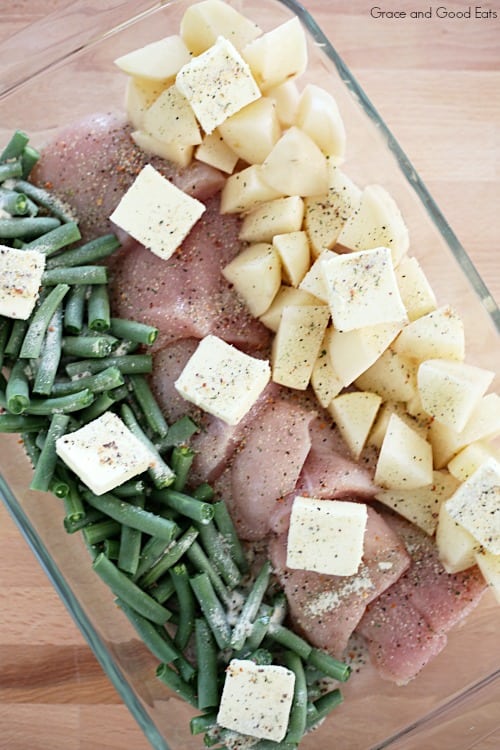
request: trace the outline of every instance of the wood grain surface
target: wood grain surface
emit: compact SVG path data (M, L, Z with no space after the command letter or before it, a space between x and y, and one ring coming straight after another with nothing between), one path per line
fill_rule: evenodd
M471 19L437 18L435 12L439 4L412 0L380 1L380 9L404 11L433 8L433 19L374 19L371 0L303 0L332 41L398 139L483 276L495 298L500 301L500 1L482 3L482 9L496 12L497 18L474 18L475 7L464 1L441 5L451 11L472 8ZM0 750L147 750L150 746L103 672L4 507L0 504ZM0 42L46 15L69 4L63 0L0 0ZM500 747L500 729L474 745L475 750L490 750Z

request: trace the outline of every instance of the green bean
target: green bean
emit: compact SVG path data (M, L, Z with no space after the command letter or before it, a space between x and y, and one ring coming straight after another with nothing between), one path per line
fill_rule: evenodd
M95 559L93 563L93 568L102 579L111 589L115 595L144 617L162 626L171 617L171 613L164 607L143 591L131 581L129 577L118 569L114 563L107 559L105 555L101 553Z
M49 487L58 459L56 451L56 442L58 438L65 434L69 420L68 414L53 414L46 439L37 462L30 486L31 490L47 491Z
M0 415L0 433L39 433L46 425L46 418L39 416L15 415L13 414L5 413Z
M284 741L290 743L299 743L302 739L306 728L308 693L303 663L300 657L295 653L291 651L285 651L283 657L284 665L294 673L295 677L293 701L290 712L288 726Z
M312 651L311 645L305 640L292 631L280 624L271 622L268 629L267 634L273 640L299 656L304 660L308 660Z
M49 210L52 214L63 222L74 221L74 217L66 205L52 193L25 180L15 180L14 189L24 193L38 204Z
M148 472L152 479L157 489L162 489L167 487L171 484L175 477L173 471L163 459L151 441L142 429L135 418L133 413L129 406L123 404L121 408L121 416L126 425L131 431L146 447L151 452L152 460L152 465L148 468Z
M68 491L64 498L65 515L65 519L70 525L78 522L84 518L88 518L88 512L85 507L77 484L69 475L69 474L64 467L58 466L57 471L61 476L63 480L67 483Z
M200 430L198 426L189 416L183 416L170 425L167 435L161 440L157 442L158 449L162 451L166 449L171 448L177 445L182 445L188 442L193 435Z
M203 482L191 491L192 496L201 501L206 502L212 501L215 495L214 491L210 484L206 482Z
M29 358L35 358L39 357L43 344L47 329L56 310L69 290L68 284L57 284L42 301L32 316L20 352L20 357Z
M163 578L158 581L154 588L151 589L149 593L152 595L155 600L161 603L164 603L169 600L175 591L175 587L171 579L167 574Z
M29 240L34 239L56 228L60 223L58 219L51 217L14 217L10 218L0 218L0 239L12 239Z
M62 318L63 320L62 306L59 305L54 312L47 328L38 364L35 378L33 386L33 392L37 394L48 396L51 392L59 366L61 355L62 333Z
M142 588L148 588L153 584L165 573L182 558L197 537L198 531L193 527L189 527L187 531L167 548L165 552L138 581Z
M217 664L218 656L216 644L211 629L204 618L197 618L195 622L195 641L197 669L197 703L200 710L217 707L219 704L219 691L217 675Z
M110 327L110 303L106 284L97 284L92 286L90 292L88 300L88 328L93 331L102 332L108 331Z
M9 337L5 345L4 354L9 357L16 358L18 357L29 324L27 320L15 319L12 324Z
M120 537L120 545L118 559L118 565L119 569L133 576L136 572L138 567L140 556L142 540L142 534L141 530L127 525L122 525ZM128 502L144 510L145 500L145 496L142 494L129 499Z
M138 403L142 410L146 422L153 433L163 437L168 433L168 426L162 411L159 406L149 386L147 381L142 375L132 374L129 379L133 392Z
M199 715L194 716L190 721L190 731L192 735L204 733L213 728L217 726L217 712L210 712Z
M140 495L144 495L146 489L145 482L141 479L133 478L114 488L113 493L120 498L134 498Z
M117 603L118 607L123 611L135 629L142 641L156 658L161 662L171 662L180 657L181 655L178 649L173 645L172 641L164 636L159 630L157 626L137 612L134 608L131 607L124 601L118 598Z
M14 178L22 176L22 163L19 158L8 162L0 163L0 182Z
M30 401L30 388L29 384L30 372L29 362L25 359L17 359L11 370L5 393L7 408L13 414L22 414L29 407Z
M64 336L62 344L62 350L68 356L98 358L104 358L112 352L117 341L104 333L103 335L90 335Z
M209 524L213 517L213 508L212 504L202 502L186 494L178 492L168 487L167 488L153 492L154 499L166 504L169 507L200 524Z
M10 319L6 317L1 316L0 319L0 373L3 367L5 354L5 349L10 336L12 323Z
M57 412L68 413L78 411L85 408L91 404L94 398L92 392L87 389L83 389L75 393L64 396L41 399L32 399L29 406L26 411L30 414L39 416L44 415L50 415Z
M316 648L312 648L310 653L307 659L308 663L322 671L326 675L334 679L344 682L349 678L352 669L346 664L335 658L323 650Z
M197 701L195 692L191 686L176 672L167 664L160 664L156 671L156 676L174 692L181 698L195 707L197 707Z
M29 141L29 136L23 131L19 129L16 129L0 154L0 163L5 162L12 159L16 159L21 157Z
M63 267L57 267L45 270L42 276L42 285L50 286L62 283L73 285L74 284L105 284L108 280L108 274L106 266L91 265L87 266Z
M77 223L73 221L58 226L24 245L24 249L35 249L47 256L52 255L62 248L77 241L82 237Z
M24 450L30 461L33 468L35 466L39 456L40 452L36 444L35 434L32 432L21 432L21 439Z
M309 730L319 722L323 720L331 711L343 702L343 697L341 692L339 689L335 689L327 693L326 693L314 702L315 712L307 719L306 726L306 730Z
M174 641L179 648L183 651L187 646L194 628L195 614L195 601L189 578L188 570L185 564L181 562L171 567L169 571L171 580L176 592L179 605L179 620L174 637Z
M248 562L242 545L235 528L231 517L224 501L217 501L213 506L215 523L223 536L233 559L240 570L243 572L248 572Z
M120 247L120 242L114 234L106 234L77 247L69 249L50 258L47 262L47 268L50 269L63 266L65 267L82 266L89 264L94 264L98 261L108 257Z
M252 624L251 629L245 641L245 647L251 650L253 650L259 647L267 634L271 618L272 607L266 604L262 604Z
M171 541L177 527L175 523L167 519L161 517L115 496L111 493L105 493L101 495L96 495L88 490L83 493L84 500L94 508L97 508L107 515L120 523L131 527L156 537L163 539L167 542Z
M224 649L229 646L231 638L231 630L224 609L217 596L207 573L203 572L198 574L192 578L190 582L201 609L211 629L215 639L220 649Z
M124 384L124 379L119 369L115 367L109 367L93 375L84 376L78 380L60 381L54 383L52 390L53 396L60 396L72 393L87 387L92 393L97 394L110 391ZM113 403L113 399L109 399Z
M142 323L138 321L111 317L111 331L117 338L129 340L138 343L146 345L151 345L155 342L158 335L158 329L150 325Z
M22 216L28 213L29 207L27 198L24 194L18 193L15 191L4 188L0 188L0 209L1 209L12 216Z
M75 514L79 517L74 517L73 509L69 507L69 513L67 512L63 521L64 528L67 533L72 534L85 528L89 527L98 522L105 520L108 524L112 522L116 526L116 522L109 521L109 519L105 519L102 513L96 509L92 508L84 508L84 515Z
M256 617L269 584L271 572L271 565L267 560L261 568L247 597L241 612L232 632L230 644L233 649L238 650L242 648L251 629L251 626Z
M174 446L171 455L171 465L175 475L175 479L171 489L182 492L186 484L189 473L195 454L194 450L188 446L184 445L180 446Z
M67 364L65 369L68 376L72 378L80 376L82 374L92 374L97 372L110 366L116 366L125 375L130 375L136 373L146 374L152 372L152 357L148 354L130 354L126 355L117 355L101 358L103 359L87 359Z
M206 574L218 595L226 605L230 605L232 598L231 594L227 588L210 560L199 543L196 540L190 547L186 553L189 560L196 569Z
M78 335L82 332L84 325L84 311L88 288L86 284L77 284L72 286L65 301L64 320L64 330L73 335Z
M97 394L92 403L78 414L78 418L81 425L87 424L88 422L92 421L100 416L110 409L115 404L115 400L108 392Z
M103 552L110 560L117 561L119 554L120 544L119 540L115 539L105 539L103 545Z
M40 152L28 144L25 147L21 156L22 170L22 176L24 179L28 177L34 167L40 158Z
M216 528L212 520L209 524L199 524L198 528L203 546L208 556L217 571L230 588L236 587L241 581L242 575L232 558L224 539L220 533Z
M84 538L89 545L94 546L106 540L106 539L115 537L119 535L121 527L118 522L110 518L104 518L84 526L82 530Z
M171 543L157 537L153 536L144 544L141 553L139 563L137 570L133 577L133 581L138 581L157 561L165 552ZM181 530L177 527L174 533L174 537L177 537Z

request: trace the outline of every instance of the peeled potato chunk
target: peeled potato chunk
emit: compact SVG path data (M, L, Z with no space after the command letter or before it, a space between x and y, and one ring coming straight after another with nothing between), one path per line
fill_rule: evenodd
M166 81L174 78L179 69L190 60L190 53L181 37L176 34L171 36L155 41L121 56L115 60L115 64L122 70L129 75L157 81Z
M283 385L301 390L305 390L310 382L311 374L319 352L329 317L327 306L307 306L289 306L284 308L277 333L273 342L271 361L273 381Z
M176 86L172 85L163 91L151 106L144 114L142 129L157 140L182 145L199 145L202 141L200 130L192 109L187 100L179 91Z
M251 242L272 242L273 237L277 234L299 231L302 224L304 207L302 199L298 196L291 196L284 198L279 198L260 205L247 214L243 220L239 235L241 240Z
M304 231L298 231L275 235L272 242L280 257L283 270L284 280L294 286L298 286L309 267L310 256L309 245L307 235Z
M500 555L495 555L485 550L481 550L475 553L475 561L488 585L491 589L496 599L500 604Z
M225 278L231 283L244 300L251 313L256 317L263 314L269 307L280 287L281 279L281 266L278 254L273 246L267 243L257 243L246 248L237 255L229 264L225 266L222 272Z
M403 302L406 308L409 320L412 321L436 309L437 305L435 295L419 262L415 257L404 256L395 269L397 282Z
M162 82L155 81L134 77L127 78L125 101L125 108L128 121L134 129L141 130L145 113L166 87Z
M203 0L187 8L181 20L180 27L181 36L192 54L197 55L203 52L215 43L216 39L220 36L228 38L235 47L239 49L260 35L262 31L255 23L222 0Z
M381 403L381 397L377 394L366 391L354 391L336 396L328 405L328 409L349 449L354 458L358 459L361 454Z
M195 156L198 160L208 164L228 174L232 173L238 161L238 155L231 150L224 141L217 129L210 134L205 136L202 142L197 148L195 152Z
M296 84L296 81L292 79L267 90L266 95L269 98L275 103L278 119L282 127L289 127L294 124L300 94Z
M465 481L487 460L493 457L500 461L500 455L493 445L486 441L482 441L478 440L468 445L450 460L447 466L450 473L460 481Z
M226 181L221 193L221 213L245 213L252 210L261 204L274 199L281 197L283 194L273 188L265 182L262 176L262 170L261 165L252 165L242 170L231 175Z
M218 129L228 147L243 160L250 164L261 164L265 159L281 135L281 131L274 103L270 98L262 97L243 108L223 122Z
M315 363L311 375L311 386L320 404L326 409L331 402L342 390L343 384L339 377L334 371L329 354L327 345L328 329L327 329Z
M393 323L385 323L349 331L341 332L332 327L329 331L328 342L328 349L333 368L345 387L350 385L366 370L371 366L392 342L400 330L401 325Z
M168 143L157 139L141 130L132 132L131 136L137 146L147 153L154 154L177 164L181 167L185 167L189 165L192 159L194 146L190 145L186 145L177 143Z
M308 59L307 50L307 42L303 28L298 18L293 18L276 27L248 44L242 50L242 55L249 65L253 75L263 93L265 93L270 89L294 78L303 73L306 68Z
M385 400L406 402L413 397L417 385L416 376L417 368L413 362L403 357L389 347L376 361L373 365L364 372L356 381L356 385L362 390L368 390L376 392Z
M319 302L317 298L305 291L286 285L282 284L271 305L260 317L261 322L271 330L277 332L284 307L297 305L302 306L306 305L317 306Z
M433 478L432 448L430 444L415 430L408 426L405 421L395 414L390 417L378 459L375 474L375 482L382 487L390 489L413 489L432 484Z
M446 571L451 574L465 570L475 564L475 553L479 546L477 542L471 534L451 517L446 508L445 502L443 502L440 507L436 532L436 544L438 549L439 557Z
M328 172L327 159L311 138L299 128L293 126L284 132L262 164L262 176L267 183L284 195L299 195L303 197L317 194L326 191L328 187Z
M421 361L428 359L437 358L463 360L465 355L465 339L463 322L455 311L447 304L435 310L430 312L405 326L394 345L394 349L401 354L410 358Z
M324 89L314 84L307 84L301 94L298 105L295 123L314 140L324 154L335 157L340 160L344 158L346 146L346 134L344 124L337 103L332 95Z
M427 439L428 430L428 426L427 422L422 422L416 419L408 413L403 402L397 401L385 401L382 405L377 415L375 422L368 438L368 443L380 450L390 418L394 413L410 427L418 432L423 439Z

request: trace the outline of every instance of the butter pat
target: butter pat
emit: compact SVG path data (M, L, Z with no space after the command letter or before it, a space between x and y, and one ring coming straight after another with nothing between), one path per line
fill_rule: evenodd
M198 120L205 132L209 134L229 117L261 96L261 92L247 64L233 45L223 37L219 36L215 44L181 68L176 77L176 86L189 102Z
M150 165L146 165L141 171L134 182L122 198L109 219L162 259L168 259L182 243L194 225L205 211L204 204L188 195L174 185Z
M268 361L255 358L244 353L215 336L209 334L201 341L174 385L181 396L216 417L231 425L237 424L246 414L257 400L270 378L270 367Z
M293 501L287 545L287 559L286 563L289 568L307 570L332 575L347 576L356 574L362 559L367 518L367 509L365 504L349 501L327 500L298 496Z
M0 314L9 318L27 320L30 316L38 298L42 277L45 267L45 255L35 250L22 250L0 245Z
M249 660L232 659L228 665L217 719L219 725L245 735L280 742L286 735L295 686L295 674L290 670L280 665L258 665Z
M495 555L500 555L500 462L493 457L485 461L456 491L446 503L446 509L450 516L465 529L488 551Z
M321 268L326 288L327 298L335 328L340 331L347 331L381 323L400 322L407 322L407 313L401 298L392 261L391 251L383 246L371 249L335 255L333 254L321 259Z
M65 434L56 441L56 453L66 464L97 496L113 489L129 479L147 470L153 461L153 457L147 449L132 433L114 412L108 412L72 433Z

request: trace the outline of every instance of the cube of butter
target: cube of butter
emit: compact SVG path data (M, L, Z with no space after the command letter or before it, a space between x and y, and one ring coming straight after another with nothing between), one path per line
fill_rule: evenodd
M129 479L147 470L153 461L152 455L144 445L133 434L117 415L112 412L107 412L98 418L71 433L61 436L56 442L56 452L66 464L97 496L110 491Z
M255 358L244 353L214 335L208 335L201 341L176 381L175 386L181 396L211 414L231 425L237 424L255 403L270 379L270 367L268 361Z
M309 497L295 496L292 508L287 546L287 559L286 563L289 568L308 570L331 575L347 576L356 574L361 563L364 545L364 537L367 520L367 508L365 504L350 501L318 499Z
M109 219L116 224L160 258L168 259L182 243L194 225L205 211L204 204L182 191L148 164L141 171L131 186L123 196Z
M0 245L0 314L8 318L26 320L30 317L38 298L42 277L45 267L45 255L37 250L22 250Z
M295 675L291 670L279 665L259 665L250 660L232 659L228 665L217 719L219 725L245 735L280 742L286 735L295 686Z

